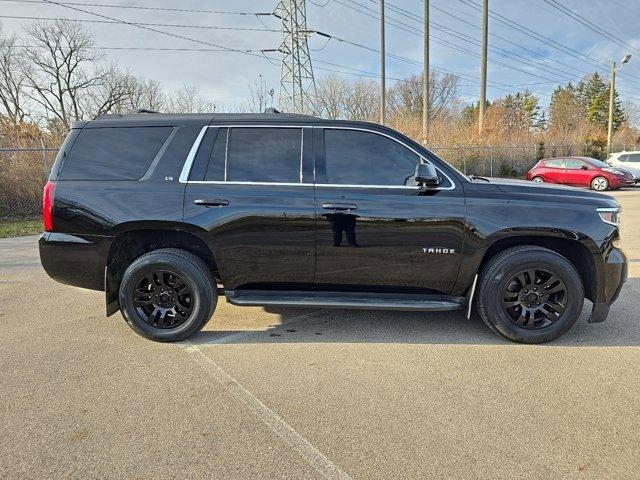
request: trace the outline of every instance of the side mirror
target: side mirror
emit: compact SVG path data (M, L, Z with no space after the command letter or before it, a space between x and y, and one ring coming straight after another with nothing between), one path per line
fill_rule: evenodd
M581 170L589 170L589 167L587 165L583 165L579 168L581 168Z
M440 184L440 180L436 168L430 163L421 163L416 166L415 175L415 180L417 183L422 184L427 187L434 187Z

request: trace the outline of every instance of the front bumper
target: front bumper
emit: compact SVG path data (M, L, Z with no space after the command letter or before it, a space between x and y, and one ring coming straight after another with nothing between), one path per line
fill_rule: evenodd
M610 307L617 299L624 284L628 276L628 266L627 259L623 251L617 248L612 248L607 257L604 265L603 280L604 285L601 286L604 298L600 301L594 301L591 315L589 319L589 323L597 323L605 321L608 315Z

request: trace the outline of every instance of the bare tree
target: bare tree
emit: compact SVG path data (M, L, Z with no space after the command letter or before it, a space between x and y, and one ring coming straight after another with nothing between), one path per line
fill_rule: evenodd
M14 125L24 121L27 115L24 95L26 83L26 78L22 70L22 59L16 47L16 38L14 35L10 36L5 36L0 29L0 103L4 111L5 115Z
M423 102L422 93L422 87L423 79L421 75L413 75L404 81L396 83L391 89L389 97L390 110L397 115L421 115ZM451 74L445 74L435 71L431 71L429 78L428 98L431 114L434 119L448 111L454 109L457 96L458 77Z
M258 79L253 85L249 85L250 99L249 104L242 110L260 113L265 111L268 107L273 107L273 98L275 91L273 88L269 89L261 74Z
M351 87L344 101L345 107L345 115L347 119L364 120L375 120L379 107L379 90L377 82L369 80L357 80Z
M100 83L95 85L90 95L85 95L84 99L83 110L84 114L93 117L108 113L121 113L130 111L133 108L128 108L134 98L138 92L139 86L138 80L131 73L121 71L116 65L112 64L99 72Z
M168 101L168 108L171 112L178 113L204 113L215 112L217 109L215 102L210 101L201 95L195 86L184 85L184 86L175 92Z
M343 118L345 115L345 99L349 93L350 87L348 83L340 76L333 74L320 78L316 86L316 102L319 113L322 116L333 119Z
M29 36L29 45L24 52L25 62L23 72L25 76L30 98L43 109L47 119L60 121L67 129L72 121L84 118L86 113L83 109L83 97L90 94L91 90L105 81L105 71L93 67L102 57L93 48L93 37L79 23L62 20L57 20L49 23L37 22L25 28Z

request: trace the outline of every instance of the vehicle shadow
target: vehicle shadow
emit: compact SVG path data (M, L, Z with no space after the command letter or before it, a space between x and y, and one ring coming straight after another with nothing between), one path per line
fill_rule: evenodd
M193 337L189 343L196 345L219 344L301 343L404 344L517 345L490 332L475 313L468 321L463 311L430 313L351 310L306 310L270 307L267 312L275 315L276 321L264 330L237 331L207 330ZM619 299L612 307L608 320L601 324L587 324L592 304L586 300L581 318L568 333L553 342L547 343L545 347L622 346L640 346L640 321L635 300L640 296L640 278L630 278L624 286Z

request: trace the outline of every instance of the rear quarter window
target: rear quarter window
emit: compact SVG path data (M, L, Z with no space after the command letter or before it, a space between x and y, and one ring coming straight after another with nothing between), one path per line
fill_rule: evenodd
M171 132L173 127L116 127L114 128L85 128L78 135L62 166L62 170L59 177L60 180L139 180L144 174Z

